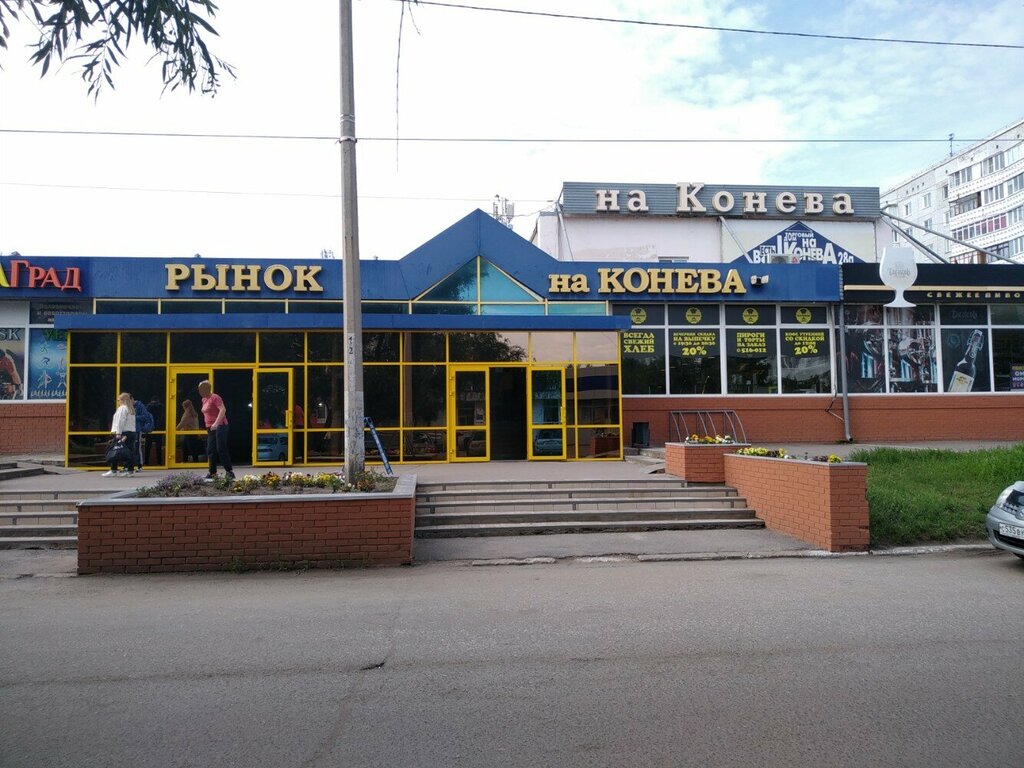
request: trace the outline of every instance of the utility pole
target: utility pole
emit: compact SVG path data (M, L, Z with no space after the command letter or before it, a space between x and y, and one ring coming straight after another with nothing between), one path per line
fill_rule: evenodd
M345 478L350 482L355 475L363 471L365 466L363 373L360 266L359 260L356 167L356 149L353 58L352 13L351 0L339 0L340 32L340 106L342 249L344 289L343 298L344 372L345 382Z

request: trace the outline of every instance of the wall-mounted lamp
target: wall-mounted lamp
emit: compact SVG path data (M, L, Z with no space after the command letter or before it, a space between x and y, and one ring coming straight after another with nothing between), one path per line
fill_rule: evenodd
M761 286L765 285L769 283L770 275L752 275L750 279L750 284L753 286Z

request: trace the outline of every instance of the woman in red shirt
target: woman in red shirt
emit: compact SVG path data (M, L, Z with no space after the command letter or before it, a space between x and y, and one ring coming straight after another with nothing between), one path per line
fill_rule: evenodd
M212 391L212 383L208 380L203 380L198 385L198 390L202 400L202 412L208 433L207 440L207 453L209 464L207 479L215 479L217 475L217 466L218 462L224 466L226 479L234 481L235 477L228 447L228 423L225 406L221 397Z

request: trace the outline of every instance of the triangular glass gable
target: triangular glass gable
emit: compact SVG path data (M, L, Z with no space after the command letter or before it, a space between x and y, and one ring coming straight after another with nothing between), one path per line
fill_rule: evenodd
M491 302L535 302L539 301L538 297L531 293L487 260L481 257L480 262L481 301L486 303Z
M753 263L776 263L809 262L830 264L863 263L862 259L816 232L802 222L797 222L739 257Z
M418 298L419 301L477 302L477 259L474 258Z

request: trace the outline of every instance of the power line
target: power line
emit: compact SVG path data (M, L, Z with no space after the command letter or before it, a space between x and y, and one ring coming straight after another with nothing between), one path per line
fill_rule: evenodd
M22 187L52 189L89 190L128 192L141 192L160 193L266 197L286 197L340 199L340 194L322 193L309 193L194 189L96 185L57 184L29 182L14 182L0 181L0 186ZM436 197L369 195L360 194L359 198L365 200L386 200L397 201L402 200L426 202L449 202L482 203L491 201L490 196L468 197ZM522 202L552 204L553 200L516 198Z
M449 143L501 143L598 144L876 144L949 143L949 137L935 138L713 138L705 137L683 138L633 138L601 137L579 138L556 137L429 137L361 136L356 140L364 142ZM163 138L251 140L338 141L336 136L290 134L241 134L123 131L99 131L46 129L0 128L0 134L10 134ZM961 138L956 143L976 143L983 139Z
M499 8L425 0L415 0L418 6L432 6L451 9L479 11L535 17L622 24L663 28L682 29L776 36L808 38L847 41L906 44L936 46L1024 50L1024 45L939 41L896 38L841 35L717 26L618 18Z

